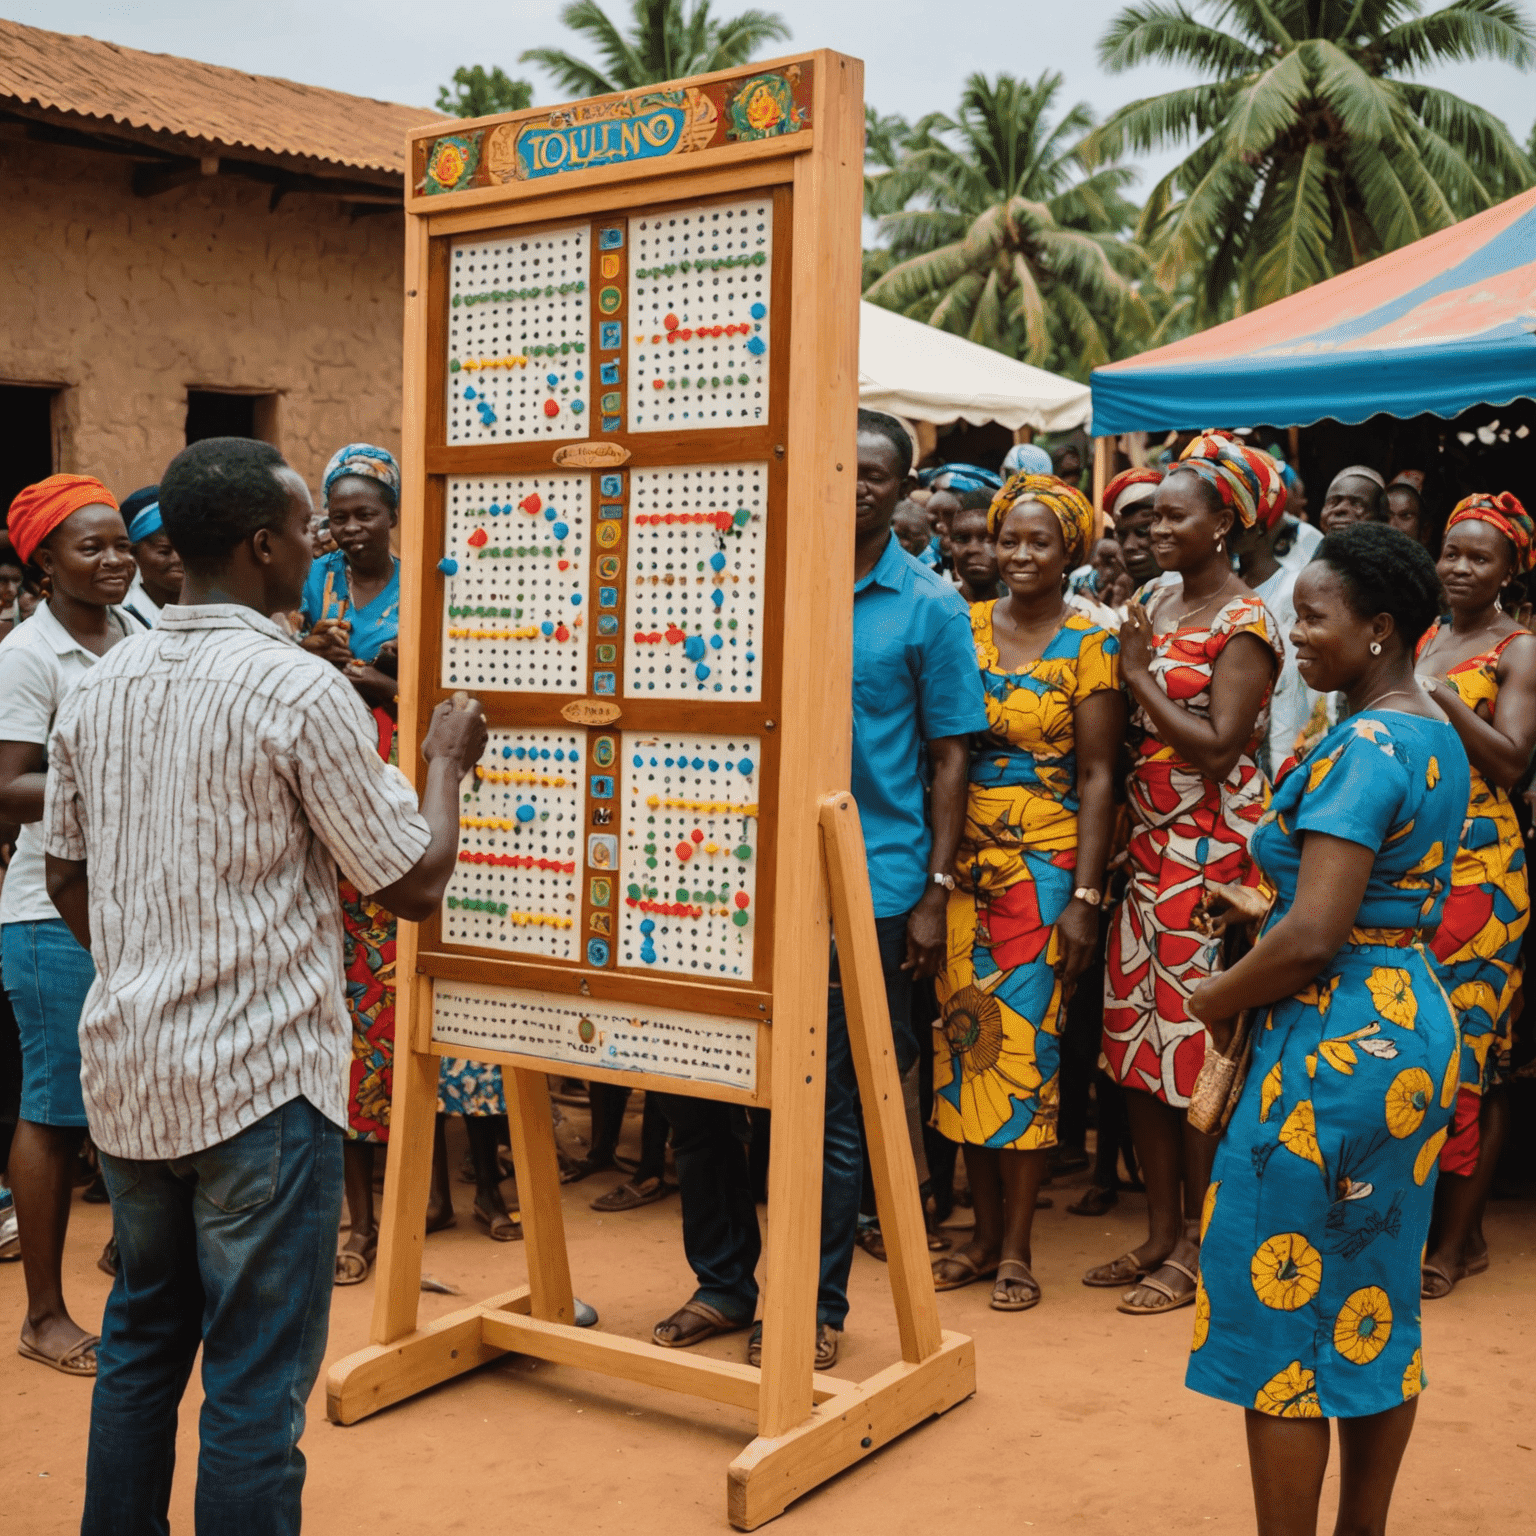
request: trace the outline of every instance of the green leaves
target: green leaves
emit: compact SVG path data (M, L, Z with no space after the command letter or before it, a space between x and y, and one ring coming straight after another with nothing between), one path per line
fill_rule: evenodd
M452 79L453 91L446 86L439 89L436 106L439 111L463 118L472 118L525 109L532 105L532 87L527 81L510 79L500 67L493 67L488 71L481 65L456 68Z

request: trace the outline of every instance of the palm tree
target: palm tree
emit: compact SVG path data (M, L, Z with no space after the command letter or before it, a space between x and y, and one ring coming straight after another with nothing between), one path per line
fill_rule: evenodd
M1079 102L1052 120L1063 77L1048 71L1031 83L1001 73L994 82L979 73L968 77L956 115L932 114L916 124L893 169L867 175L867 205L889 243L891 264L866 290L867 299L1034 363L1081 376L1116 353L1124 326L1141 318L1132 278L1140 257L1117 234L1135 221L1136 209L1121 195L1136 173L1123 166L1099 163L1083 153L1079 140L1094 122L1088 105Z
M471 118L526 109L532 105L532 87L528 81L511 79L500 67L493 66L489 71L480 65L456 68L453 76L452 91L446 86L439 89L436 105L439 111L463 118Z
M732 18L716 19L710 13L710 0L696 0L686 12L683 0L631 0L632 26L626 35L595 0L573 0L561 11L562 24L585 39L600 60L597 66L562 49L534 48L521 53L519 62L536 64L547 70L563 93L571 97L612 94L678 78L731 68L750 60L766 42L789 38L788 24L776 13L752 9Z
M1205 82L1128 104L1111 116L1090 141L1099 154L1116 155L1194 139L1192 151L1150 192L1136 234L1157 256L1165 285L1194 270L1204 311L1233 297L1240 309L1267 303L1457 221L1532 183L1532 165L1498 117L1454 94L1404 77L1453 61L1495 58L1526 67L1536 58L1536 32L1513 0L1461 0L1423 16L1416 0L1203 0L1204 21L1179 4L1145 0L1120 12L1099 45L1100 61L1115 72L1149 60L1196 68L1212 77Z

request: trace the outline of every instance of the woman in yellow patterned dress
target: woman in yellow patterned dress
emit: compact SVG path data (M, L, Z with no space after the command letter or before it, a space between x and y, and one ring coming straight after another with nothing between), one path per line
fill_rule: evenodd
M1093 954L1113 815L1113 772L1127 717L1118 685L1117 639L1064 602L1064 579L1083 559L1092 536L1093 511L1079 492L1053 477L1018 473L993 500L988 520L1009 597L972 606L972 626L987 699L989 729L973 746L966 820L948 912L948 959L939 983L943 1033L936 1037L935 1120L942 1134L963 1144L976 1217L972 1241L933 1266L938 1290L995 1277L992 1307L1017 1312L1037 1305L1041 1292L1031 1272L1031 1228L1036 1199L1056 1137L1060 1024L1064 999Z
M1437 569L1451 608L1451 624L1436 623L1422 641L1417 662L1421 678L1461 737L1471 764L1471 795L1442 922L1432 941L1437 973L1456 1011L1461 1032L1460 1081L1452 1133L1441 1154L1434 1227L1422 1274L1422 1295L1430 1300L1447 1296L1459 1279L1486 1271L1489 1261L1480 1221L1504 1136L1509 1110L1501 1087L1511 1045L1511 1004L1520 986L1520 951L1530 906L1525 849L1509 792L1527 771L1536 742L1536 641L1501 607L1500 598L1512 579L1530 570L1535 554L1532 522L1515 496L1472 495L1458 504L1448 521Z

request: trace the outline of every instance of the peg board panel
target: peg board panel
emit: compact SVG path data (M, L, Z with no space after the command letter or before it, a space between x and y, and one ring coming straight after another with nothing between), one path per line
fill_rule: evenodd
M441 681L444 687L491 691L572 694L585 690L587 673L588 562L591 476L576 474L506 478L452 477L447 480L444 555L444 584Z
M719 464L634 471L630 478L625 694L632 697L709 698L755 701L761 697L761 614L766 583L767 466L763 464Z
M542 438L585 438L590 432L590 225L584 222L553 230L455 244L449 266L447 443L457 445L531 441Z
M623 735L624 797L620 882L624 898L619 927L619 965L698 978L752 979L756 911L761 741L756 737L655 736L632 732Z
M460 852L443 907L443 937L450 942L557 960L574 960L579 953L583 843L585 731L494 730L474 776L460 791Z
M756 1090L757 1023L650 1006L623 1013L611 1005L535 992L438 979L433 985L433 1041L473 1053L477 1048L533 1057L577 1068L598 1065L611 1070L628 1070L727 1086L749 1092Z
M694 431L765 424L769 414L769 314L773 244L773 203L769 196L709 204L631 219L630 375L631 383L630 429L635 432Z

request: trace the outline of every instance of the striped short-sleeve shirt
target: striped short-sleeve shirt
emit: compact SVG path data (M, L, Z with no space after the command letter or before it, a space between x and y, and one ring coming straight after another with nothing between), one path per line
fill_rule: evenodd
M374 725L350 684L332 665L300 649L275 624L244 606L167 607L156 630L107 654L68 697L52 737L44 823L48 854L86 863L95 978L80 1023L83 1093L93 1139L108 1153L124 1158L167 1159L186 1156L230 1138L299 1095L344 1127L351 1040L344 992L338 870L361 891L374 892L404 876L426 851L431 835L407 780L378 757Z

